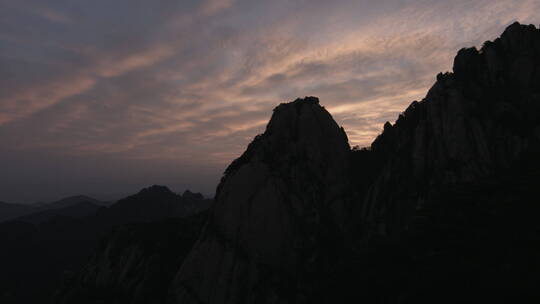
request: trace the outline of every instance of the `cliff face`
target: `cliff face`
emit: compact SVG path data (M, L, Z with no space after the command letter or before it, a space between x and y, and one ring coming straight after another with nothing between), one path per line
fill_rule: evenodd
M277 106L264 134L256 137L245 153L228 167L218 188L214 204L204 231L183 265L176 279L173 293L178 303L259 303L281 301L302 301L303 289L312 289L311 275L328 266L327 262L338 250L346 213L350 205L350 185L348 181L349 149L346 135L314 96Z
M372 143L371 151L380 158L380 170L363 203L361 217L368 234L399 236L411 223L417 210L437 199L439 189L453 185L477 182L516 166L516 162L539 150L540 130L540 31L533 26L526 26L515 23L506 29L501 37L492 42L486 42L480 50L473 48L460 50L454 61L454 73L438 74L436 82L422 101L412 103L398 119L394 125L387 123L382 134Z

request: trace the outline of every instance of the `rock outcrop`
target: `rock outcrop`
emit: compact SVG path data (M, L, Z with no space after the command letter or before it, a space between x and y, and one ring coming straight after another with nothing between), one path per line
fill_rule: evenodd
M181 268L172 291L177 303L239 303L302 302L305 291L314 288L312 279L320 269L329 266L328 262L339 248L346 216L351 203L348 175L350 150L345 132L335 122L314 96L277 106L264 133L256 137L241 157L236 160L228 167L220 184L203 233Z
M437 198L441 187L476 182L514 167L526 156L539 151L540 139L540 31L531 25L527 26L516 23L508 27L499 39L486 42L479 51L475 48L461 49L454 61L453 73L439 74L436 82L422 101L412 103L398 119L394 125L387 123L382 134L372 143L371 150L380 160L380 170L371 186L363 204L361 218L368 234L400 236L414 220L417 210Z

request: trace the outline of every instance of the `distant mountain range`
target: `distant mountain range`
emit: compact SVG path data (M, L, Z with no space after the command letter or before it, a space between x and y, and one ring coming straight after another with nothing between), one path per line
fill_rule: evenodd
M50 209L46 209L43 211L36 211L27 215L17 217L11 220L14 221L18 221L36 224L38 224L49 221L55 218L67 217L72 218L76 218L94 215L101 206L95 204L88 201L81 201L62 207Z
M112 202L108 202L100 201L91 197L83 195L78 195L74 196L70 196L57 201L42 203L31 204L30 206L34 207L38 209L56 209L65 207L82 202L89 202L96 205L103 205L103 206L112 204Z
M80 195L78 196L72 196L56 201L44 203L28 204L17 204L0 202L0 222L10 220L12 220L33 214L42 213L44 217L51 216L55 214L61 215L64 211L68 213L66 215L71 213L73 216L77 214L80 216L89 215L96 211L101 206L105 206L111 203L103 202L87 196ZM75 211L80 208L74 208L75 205L81 205L80 211ZM60 210L68 207L69 210L63 211ZM96 207L92 211L90 206ZM87 210L87 212L83 212L82 210Z
M21 216L34 212L36 210L32 207L34 206L27 205L8 203L4 202L0 202L0 222L12 219Z

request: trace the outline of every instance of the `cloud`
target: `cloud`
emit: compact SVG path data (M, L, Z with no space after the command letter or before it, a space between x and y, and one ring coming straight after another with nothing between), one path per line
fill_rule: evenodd
M169 181L199 180L198 186L212 190L226 165L242 152L255 135L263 131L274 106L301 96L316 95L339 123L345 127L352 145L369 145L387 120L393 121L410 102L423 98L438 72L450 70L455 53L462 47L480 45L484 40L496 38L508 24L516 20L539 23L540 2L533 0L516 1L490 0L468 1L418 0L396 1L256 1L238 0L178 1L168 0L153 2L140 0L98 1L7 1L0 3L0 79L0 137L10 154L46 155L51 159L66 157L96 161L106 160L111 164L96 176L112 174L116 163L128 163L140 174L156 168L201 168L205 178L194 170L169 174ZM132 174L125 174L117 183L131 184ZM30 172L41 166L34 164L26 169ZM84 170L73 173L84 179ZM28 162L21 158L18 162L21 166Z
M234 2L234 0L208 0L203 2L200 8L200 12L204 15L207 16L211 16L219 12L232 6Z
M0 125L31 114L35 112L53 105L65 99L81 93L89 89L95 84L95 80L84 76L76 76L78 77L67 79L58 79L41 84L16 92L0 100Z

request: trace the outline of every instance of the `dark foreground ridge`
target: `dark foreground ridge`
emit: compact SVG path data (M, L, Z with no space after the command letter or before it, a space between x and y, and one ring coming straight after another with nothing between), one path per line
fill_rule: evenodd
M314 96L277 106L264 133L256 137L243 154L228 167L217 189L215 200L207 215L193 220L194 224L135 226L119 229L108 237L83 271L61 289L56 298L57 303L403 303L527 302L540 300L538 292L540 265L540 208L537 189L540 184L540 47L540 29L515 23L493 42L486 42L481 49L463 49L456 56L452 73L438 74L436 82L423 100L414 102L400 115L395 124L386 123L383 132L368 149L350 149L346 135ZM205 223L200 236L195 232L204 219Z

